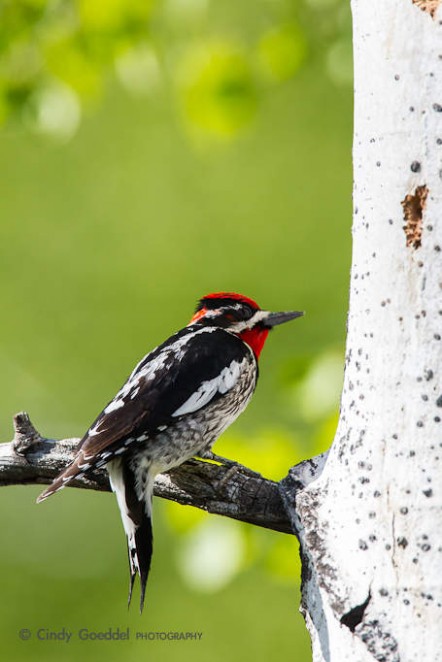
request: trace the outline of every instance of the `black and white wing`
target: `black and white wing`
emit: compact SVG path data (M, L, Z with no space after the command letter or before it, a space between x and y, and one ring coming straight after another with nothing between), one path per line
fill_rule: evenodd
M183 329L147 355L136 367L122 388L100 414L79 443L75 459L37 499L41 501L60 489L77 476L105 464L115 458L123 456L132 444L151 438L164 426L168 426L180 417L191 415L224 395L235 386L243 369L256 361L252 352L238 337L218 327L203 326L198 328L194 326Z

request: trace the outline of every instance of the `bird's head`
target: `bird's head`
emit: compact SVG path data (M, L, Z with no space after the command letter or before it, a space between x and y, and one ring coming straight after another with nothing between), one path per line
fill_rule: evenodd
M199 301L195 312L188 325L196 324L223 328L238 336L251 347L258 358L270 331L275 326L302 316L303 312L294 311L286 312L271 312L261 309L255 301L245 296L229 292L220 292L206 295Z

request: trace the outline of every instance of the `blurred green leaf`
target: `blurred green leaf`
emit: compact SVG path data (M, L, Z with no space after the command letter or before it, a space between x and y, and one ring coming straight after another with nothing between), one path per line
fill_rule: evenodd
M236 44L225 41L213 41L193 47L183 58L178 72L181 100L186 118L194 125L208 133L223 138L232 137L252 120L256 113L258 101L257 87L253 76L252 67L246 55Z
M229 430L217 443L217 453L228 458L234 459L260 473L267 478L274 480L279 480L287 474L290 467L303 459L303 448L298 442L296 437L285 430L275 427L263 428L254 434L244 435L234 434Z
M181 540L177 550L177 561L179 569L184 579L192 588L205 592L213 592L218 591L228 584L238 573L244 564L244 543L241 528L238 524L226 518L212 516L191 531Z
M281 535L275 537L272 545L265 557L265 567L272 575L284 582L298 582L301 574L301 562L299 552L299 544L294 536Z
M186 128L215 140L231 140L253 123L265 97L276 84L291 80L305 62L308 50L313 58L315 49L328 48L326 66L332 78L339 84L346 83L351 75L351 63L346 52L350 46L348 8L342 1L310 0L310 20L316 20L316 32L322 35L320 42L309 44L308 15L300 22L297 15L301 9L289 10L283 2L270 7L260 0L250 16L246 11L230 12L209 0L99 0L4 0L0 7L0 122L7 117L30 127L28 104L35 108L35 100L44 97L48 88L55 88L59 81L70 88L81 105L99 101L113 77L114 69L128 91L135 94L151 94L161 80L177 100ZM260 10L267 19L259 21Z
M259 52L264 74L278 81L284 81L289 79L298 71L306 56L307 50L307 45L305 36L297 24L289 24L275 28L264 34L260 41L259 48Z
M116 70L119 78L124 86L132 93L138 95L144 95L151 94L157 90L162 77L161 67L156 52L146 43L141 43L135 47L129 48L120 55L116 60Z
M84 48L80 47L75 35L59 35L48 39L43 45L43 49L48 73L62 81L69 86L84 99L96 98L102 93L102 71L95 61L88 56Z
M107 32L120 32L134 28L138 28L146 25L151 15L154 4L154 0L74 0L78 11L78 17L82 26L85 31Z
M312 422L322 419L337 409L342 388L344 359L342 352L330 348L312 361L302 381L297 381L293 387L289 406L303 416L305 420Z
M75 132L79 124L81 116L81 107L77 96L71 88L54 81L51 85L41 88L34 92L26 107L25 120L31 129L38 133L45 134L62 141L68 140Z
M172 501L167 501L164 510L168 524L175 533L181 534L185 534L206 521L209 516L208 513L200 509L191 507L185 507Z
M353 78L353 60L352 43L348 38L344 37L339 39L330 46L327 57L327 67L331 78L337 83L341 85L351 85Z
M331 414L316 428L311 447L312 455L317 455L322 453L329 449L334 439L337 428L339 417L339 411L337 410Z

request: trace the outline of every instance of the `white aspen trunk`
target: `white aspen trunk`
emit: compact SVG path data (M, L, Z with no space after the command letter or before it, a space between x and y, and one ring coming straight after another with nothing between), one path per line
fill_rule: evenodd
M302 607L312 639L314 662L356 662L433 662L442 661L442 134L442 15L438 0L353 0L355 75L354 182L353 255L345 374L338 431L324 467L317 477L293 497L296 485L288 479L284 495L293 519L299 528L304 566ZM299 469L294 469L290 477L306 485Z

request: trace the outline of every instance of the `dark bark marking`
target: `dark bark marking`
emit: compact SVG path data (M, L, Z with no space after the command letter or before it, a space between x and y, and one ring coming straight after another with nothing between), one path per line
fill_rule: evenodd
M437 10L442 0L412 0L413 4L414 4L420 9L430 14L430 16L434 19Z
M429 190L426 185L416 187L414 194L409 194L400 202L403 208L405 224L403 227L406 237L406 243L407 247L411 247L417 249L421 246L422 238L422 223L423 215Z
M354 632L357 626L362 622L364 615L366 609L371 599L371 593L370 591L365 601L361 604L356 606L347 612L341 617L340 622L344 625L349 628L351 632Z

